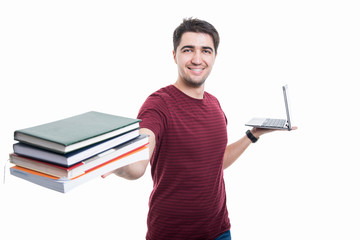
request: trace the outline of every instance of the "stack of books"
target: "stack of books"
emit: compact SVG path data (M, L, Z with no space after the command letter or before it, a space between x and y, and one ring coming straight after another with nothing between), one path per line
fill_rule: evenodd
M10 162L16 165L9 169L12 175L53 190L65 193L75 187L92 179L134 162L148 159L149 155L148 146L148 136L139 133L139 124L140 120L118 116L93 111L37 126L15 131L14 138L18 142L13 145L14 153L10 153Z

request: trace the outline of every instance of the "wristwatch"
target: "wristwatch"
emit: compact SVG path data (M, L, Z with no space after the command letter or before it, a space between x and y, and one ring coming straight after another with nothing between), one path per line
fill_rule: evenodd
M251 140L252 143L254 143L258 141L258 138L257 138L252 134L250 130L247 130L246 133L247 137Z

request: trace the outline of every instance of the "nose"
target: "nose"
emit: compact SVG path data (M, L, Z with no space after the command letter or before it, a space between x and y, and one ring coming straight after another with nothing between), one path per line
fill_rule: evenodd
M202 63L201 52L199 51L194 51L194 53L192 59L192 63L196 65L200 65Z

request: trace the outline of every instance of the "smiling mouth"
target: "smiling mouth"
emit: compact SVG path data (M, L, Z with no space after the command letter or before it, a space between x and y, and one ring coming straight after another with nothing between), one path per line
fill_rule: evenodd
M192 71L196 72L200 72L204 70L204 68L189 68L191 67L187 68L190 69Z

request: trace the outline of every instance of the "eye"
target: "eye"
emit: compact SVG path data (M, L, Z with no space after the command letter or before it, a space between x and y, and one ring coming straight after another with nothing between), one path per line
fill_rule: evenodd
M188 48L186 48L182 50L184 51L182 52L187 53L192 52L192 49Z

